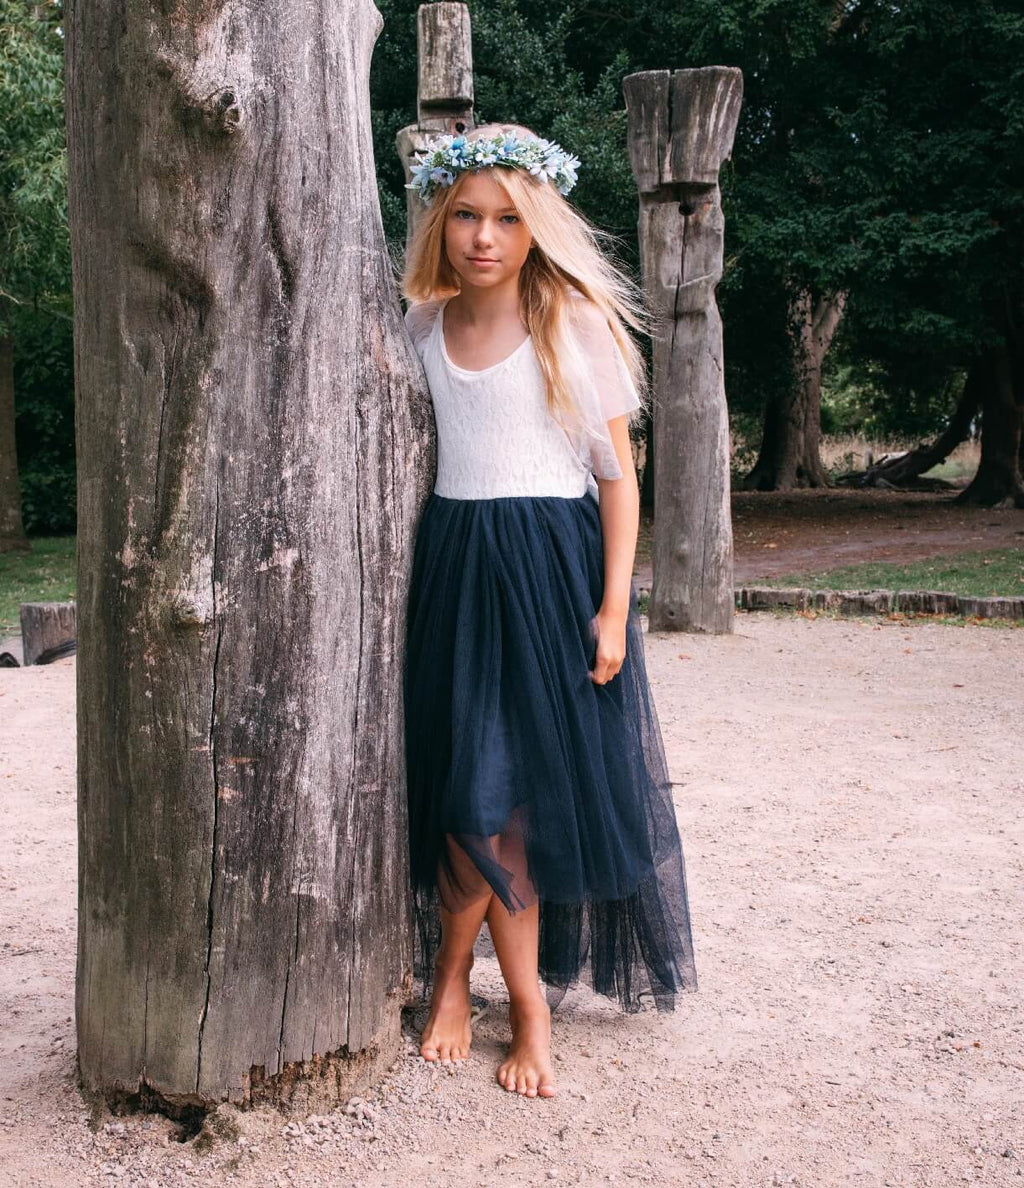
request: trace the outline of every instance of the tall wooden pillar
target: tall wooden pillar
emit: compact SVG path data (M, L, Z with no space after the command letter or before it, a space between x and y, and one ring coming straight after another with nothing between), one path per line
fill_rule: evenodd
M405 599L414 524L431 479L432 422L419 368L405 334L382 233L369 122L369 59L382 22L371 0L274 0L248 7L139 0L69 0L66 6L70 226L72 233L78 471L78 662L79 932L76 1000L79 1066L85 1087L111 1097L141 1093L173 1107L274 1100L317 1109L376 1079L395 1057L411 961L401 683Z
M631 163L640 195L639 236L645 295L659 318L654 350L654 508L653 577L649 614L650 629L724 633L732 629L734 602L727 407L723 380L722 329L714 291L722 275L723 222L718 183L719 168L731 151L742 98L742 73L736 68L710 67L696 69L640 72L624 78Z
M428 140L443 134L457 135L475 128L470 10L465 3L441 2L421 5L417 15L418 80L417 99L417 123L401 129L396 138L396 149L404 167L406 183L411 181L410 167L414 162L414 155L423 151ZM425 209L419 195L407 190L407 246Z

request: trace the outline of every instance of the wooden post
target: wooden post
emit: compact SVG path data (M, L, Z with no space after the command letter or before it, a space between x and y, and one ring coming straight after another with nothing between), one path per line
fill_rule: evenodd
M736 68L710 67L696 69L640 72L624 78L631 163L640 196L639 237L645 294L659 320L654 346L654 507L653 576L649 613L650 629L721 633L732 629L734 607L728 423L722 367L722 330L714 292L722 274L723 221L718 184L719 167L731 152L742 96L742 73Z
M19 611L22 645L22 663L26 666L49 662L52 657L73 653L76 649L76 603L72 601L40 603L36 602L20 604Z
M411 181L410 167L416 153L422 152L428 140L442 134L457 134L469 131L475 127L470 13L466 3L441 2L420 5L417 15L418 81L417 96L417 123L402 128L396 136L396 148L403 165L406 183ZM411 191L407 191L407 247L425 209L421 199Z
M429 402L402 321L382 232L369 122L368 64L382 21L371 0L308 4L273 0L242 13L229 5L70 0L65 21L78 462L78 671L79 925L76 1005L79 1067L85 1089L174 1108L257 1101L320 1109L375 1080L395 1058L411 967L401 677L406 592L415 519L429 490L433 442Z

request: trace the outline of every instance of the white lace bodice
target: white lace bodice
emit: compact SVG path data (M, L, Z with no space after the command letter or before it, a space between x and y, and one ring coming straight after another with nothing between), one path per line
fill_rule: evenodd
M438 457L435 493L452 499L484 499L517 496L550 496L577 497L597 491L593 476L616 478L623 476L607 428L607 419L639 409L640 402L610 331L606 326L607 340L579 338L580 356L572 373L584 420L579 433L571 435L548 412L543 376L530 337L500 362L482 370L467 370L452 363L445 346L443 324L444 299L411 305L405 321L425 371L437 425Z

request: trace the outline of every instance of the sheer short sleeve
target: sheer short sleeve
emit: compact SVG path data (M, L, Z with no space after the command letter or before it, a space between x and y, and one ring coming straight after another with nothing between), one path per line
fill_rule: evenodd
M406 311L404 318L406 327L415 348L422 361L424 346L431 332L439 309L442 303L439 299L411 304Z
M574 289L574 300L570 308L571 350L567 369L581 416L579 452L598 478L621 479L622 473L607 424L609 420L626 414L632 422L642 403L611 329L601 310Z

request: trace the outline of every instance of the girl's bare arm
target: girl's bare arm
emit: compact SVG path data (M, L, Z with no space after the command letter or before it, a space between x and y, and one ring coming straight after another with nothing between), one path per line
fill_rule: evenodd
M618 479L596 479L600 496L599 507L602 528L604 559L604 592L602 602L595 620L598 637L596 661L590 677L596 684L603 684L618 672L625 655L625 631L629 608L631 583L639 525L639 497L626 416L619 416L607 422L623 477Z

